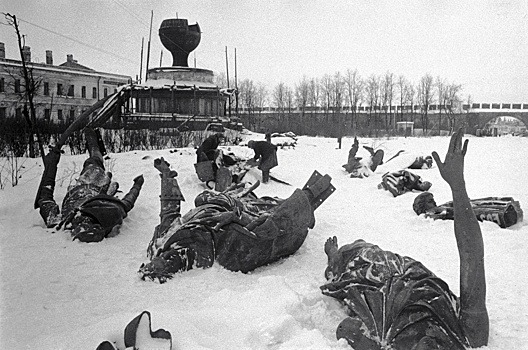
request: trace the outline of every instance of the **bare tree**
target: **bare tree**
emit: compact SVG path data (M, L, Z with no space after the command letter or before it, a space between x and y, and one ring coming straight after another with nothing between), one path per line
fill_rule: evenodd
M256 86L256 100L255 104L257 108L258 107L259 111L262 111L267 102L268 98L268 91L266 87L263 83L257 83Z
M285 122L283 126L286 130L290 131L291 127L292 117L292 113L294 112L295 108L295 96L294 92L289 86L285 86L284 96L285 108L286 113L285 116L284 120Z
M317 129L315 129L315 123L317 120L317 111L320 107L321 95L321 85L319 79L315 78L311 78L309 82L309 91L308 104L310 108L309 128L312 132Z
M228 83L227 74L224 72L220 72L214 76L214 83L218 86L222 88L233 87L235 86L235 82L234 78L230 77L229 80L229 85Z
M272 97L273 99L274 104L278 111L282 113L284 112L285 105L285 101L286 85L282 82L281 82L274 88Z
M403 119L407 97L408 90L407 89L408 82L406 78L402 75L398 76L396 84L398 89L399 103L399 107L400 112L399 121L402 121Z
M471 116L473 101L471 94L468 94L466 102L467 108L465 108L466 112L465 119L465 126L471 126Z
M438 104L438 131L439 135L441 135L442 113L442 109L445 110L446 101L447 93L447 84L444 79L443 79L439 76L437 76L435 83L437 92Z
M304 76L301 81L297 84L295 86L295 101L301 113L301 116L304 117L304 114L307 106L308 106L310 94L310 84L308 79Z
M393 128L392 103L394 96L394 85L395 87L394 78L394 73L387 72L383 78L381 86L381 92L382 106L384 111L385 119L385 128L388 133L390 128Z
M423 129L426 134L428 130L428 113L430 106L434 101L433 84L433 77L428 73L422 77L419 83L418 94L419 101L421 109L422 125Z
M366 97L366 101L369 107L369 115L367 123L368 131L370 136L372 132L373 124L376 129L376 135L378 131L379 124L378 126L377 110L379 109L380 91L380 86L379 79L376 75L371 75L366 82L365 91Z
M449 123L450 134L454 131L456 126L455 123L455 117L456 113L460 113L462 109L462 99L460 95L462 89L462 85L453 83L448 85L447 84L445 95L445 101L446 101L445 105Z
M416 99L417 93L414 84L410 83L409 81L406 87L406 104L408 104L411 115L411 118L414 125L415 122L415 114L414 110L416 103Z
M306 126L305 123L305 119L306 107L308 106L310 95L310 83L306 76L303 76L302 80L297 84L295 86L295 102L300 112L299 121L299 126L302 134L303 132L304 134Z
M24 80L23 87L24 93L24 97L26 104L24 107L24 115L32 131L30 137L29 149L31 158L35 157L34 144L34 134L36 136L41 156L44 160L44 151L37 126L37 122L36 111L34 103L34 97L38 90L40 84L40 80L35 78L33 74L33 69L27 65L26 59L23 52L25 45L25 36L22 36L19 29L19 25L15 15L12 15L8 13L3 13L9 25L13 26L16 32L19 51L21 59L22 69L22 76ZM27 109L27 104L29 104L29 112Z
M280 126L283 122L285 112L286 102L286 89L287 89L286 85L282 82L278 83L273 90L272 99L277 111L277 115L278 123Z
M310 80L309 93L310 99L309 97L310 105L313 109L315 109L320 106L321 92L321 86L319 80L320 79L314 78Z
M218 86L222 88L228 87L227 86L227 77L225 72L220 72L214 76L214 83Z
M332 113L332 117L336 106L336 87L334 78L330 74L325 74L322 78L320 82L321 86L322 99L322 104L324 111L324 122L323 124L325 133L330 134L334 132L333 123L330 122L330 116Z
M363 80L357 70L347 69L344 75L338 71L332 75L326 74L319 78L309 78L305 76L291 89L283 83L279 83L268 93L263 85L250 84L248 79L239 84L240 103L251 113L264 109L264 106L275 106L278 123L283 127L289 125L297 128L297 132L319 130L327 135L351 132L355 133L362 128L372 135L374 131L377 137L383 128L387 133L393 132L398 121L411 121L416 125L420 114L421 126L425 134L434 129L438 133L447 126L453 128L457 111L461 105L460 96L461 86L454 84L449 85L439 76L434 78L429 74L424 75L415 85L402 75L396 76L390 72L380 75L373 74ZM431 104L438 102L438 118L434 118L434 124L430 119ZM367 117L360 118L358 112L363 103L366 107ZM217 78L218 83L226 75L221 73ZM324 127L318 130L315 123ZM285 116L289 116L286 124ZM397 110L393 105L399 105ZM324 113L314 113L319 110ZM294 110L300 113L295 115Z
M342 76L340 72L336 72L334 75L333 88L333 103L334 111L339 113L341 110L343 106L344 88L344 81Z
M336 72L334 75L333 90L333 110L334 120L338 121L334 124L335 128L335 132L336 136L340 138L344 135L344 131L345 127L343 118L342 113L344 94L345 87L343 78L340 72Z
M334 86L334 82L331 76L327 74L325 74L322 78L320 82L321 90L323 96L322 101L322 106L327 114L333 104L334 92L333 94Z
M295 96L294 92L290 87L286 86L285 85L284 94L284 99L285 109L288 113L292 113L293 112L295 108L294 104L295 100Z
M257 89L253 81L249 79L245 79L240 82L239 87L239 94L240 102L249 115L253 114L255 109Z
M357 109L360 102L362 98L363 82L357 70L351 71L353 70L348 69L345 75L344 81L347 94L351 109L351 125L354 132L355 133L357 129Z

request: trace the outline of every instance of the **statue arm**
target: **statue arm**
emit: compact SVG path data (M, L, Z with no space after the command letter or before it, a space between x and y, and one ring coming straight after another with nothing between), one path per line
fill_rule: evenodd
M468 139L462 147L462 137L464 133L460 130L452 136L447 154L444 162L442 163L437 153L433 151L433 156L445 181L449 184L453 195L454 229L460 260L460 321L470 345L476 347L487 345L489 333L489 321L486 306L486 290L483 239L479 224L473 211L467 192L463 173L464 159L467 149Z

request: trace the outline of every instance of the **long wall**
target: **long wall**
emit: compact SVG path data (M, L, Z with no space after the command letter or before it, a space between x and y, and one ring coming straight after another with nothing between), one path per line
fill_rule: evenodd
M476 134L478 129L483 129L490 120L500 116L509 116L518 118L528 127L528 112L505 111L501 112L478 112L466 111L458 114L446 114L432 113L427 115L427 119L419 113L360 113L320 113L308 112L303 114L299 112L285 113L274 112L270 113L245 113L239 115L245 127L256 132L284 132L291 131L300 135L314 135L333 137L349 135L376 136L406 134L405 130L398 130L397 122L404 121L414 121L414 129L422 129L429 135L438 135L448 131L463 127L467 133Z

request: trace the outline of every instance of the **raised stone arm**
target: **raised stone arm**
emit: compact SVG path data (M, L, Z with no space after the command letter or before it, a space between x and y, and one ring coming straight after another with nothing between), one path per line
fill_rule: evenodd
M479 224L473 211L466 189L464 175L464 158L467 151L468 139L462 144L463 133L461 129L452 135L447 153L443 163L435 151L432 155L440 171L441 175L451 188L453 198L454 220L454 228L460 260L460 321L470 345L476 347L487 345L489 333L489 321L486 306L486 290L483 240Z
M143 175L140 175L133 179L133 185L127 194L123 197L122 202L124 206L124 208L127 213L133 208L136 201L138 197L142 187L144 183L144 179Z

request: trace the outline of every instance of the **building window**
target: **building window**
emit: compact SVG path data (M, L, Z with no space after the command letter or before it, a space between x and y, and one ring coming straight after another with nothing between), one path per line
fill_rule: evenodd
M81 96L82 98L86 98L86 86L82 86L81 89Z
M74 109L70 109L69 114L69 121L72 122L75 118L75 111Z
M44 111L44 119L48 121L51 119L51 110L46 108Z
M44 82L44 94L45 96L49 96L49 84L48 82Z
M57 111L57 116L58 120L62 120L61 121L63 120L63 116L62 111L63 110L59 109Z
M5 82L4 78L0 78L0 92L5 92Z
M74 96L74 85L69 85L67 96L75 97Z
M20 79L16 79L14 83L14 92L16 93L20 93Z
M63 95L63 88L62 84L58 83L57 86L57 95Z
M97 88L95 87L93 87L92 94L92 98L96 99L97 97Z
M107 97L108 95L108 89L106 88L104 88L104 97Z
M22 118L22 109L23 108L20 107L16 108L15 113L15 117L18 119Z
M0 119L4 119L6 116L6 107L0 107Z

